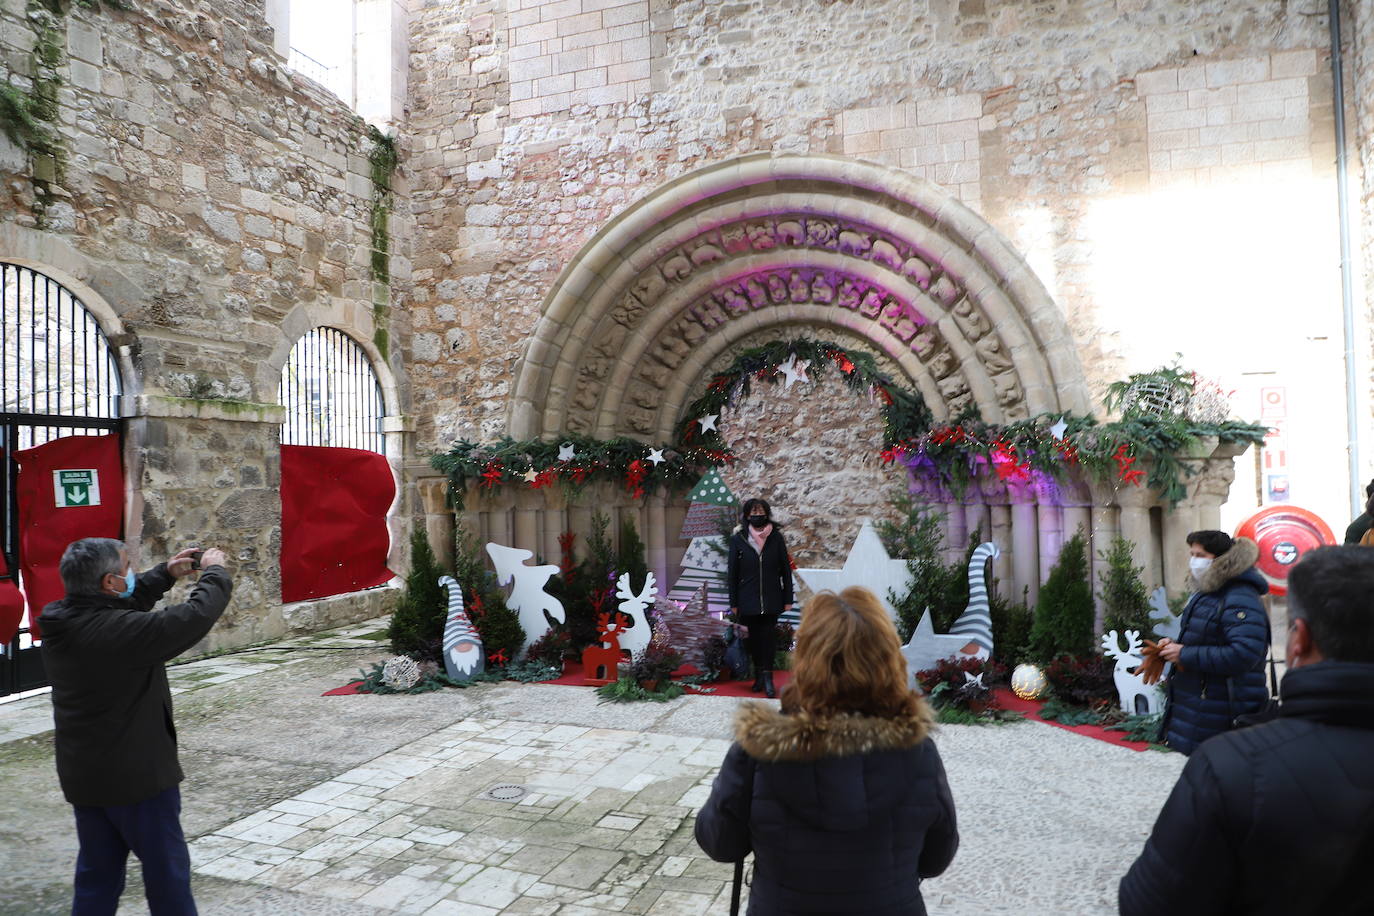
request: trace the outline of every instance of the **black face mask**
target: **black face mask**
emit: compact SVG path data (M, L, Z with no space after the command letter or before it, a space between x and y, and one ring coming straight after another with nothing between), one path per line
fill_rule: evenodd
M765 516L749 516L749 524L756 529L760 529L767 526L769 523L769 519Z

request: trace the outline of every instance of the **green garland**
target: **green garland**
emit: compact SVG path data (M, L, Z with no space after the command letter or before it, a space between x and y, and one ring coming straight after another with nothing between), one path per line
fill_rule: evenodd
M464 440L432 459L433 466L449 475L451 498L461 510L469 482L490 490L516 484L540 488L557 483L574 495L591 480L621 483L638 499L660 486L681 490L693 485L707 466L725 465L737 458L728 444L708 420L747 395L757 380L776 385L790 360L807 361L806 373L818 379L833 367L854 394L873 392L883 403L884 436L883 461L901 463L961 496L975 476L990 472L1009 483L1029 479L1032 470L1062 480L1067 468L1080 465L1089 476L1118 485L1147 485L1172 506L1186 496L1186 480L1195 470L1181 457L1204 438L1213 437L1225 444L1263 444L1266 426L1230 420L1217 423L1196 422L1179 413L1152 413L1130 404L1132 385L1165 384L1192 395L1194 375L1176 365L1134 375L1109 387L1110 405L1123 409L1122 419L1108 423L1069 413L1045 414L1004 425L985 423L974 408L939 426L918 391L899 385L879 369L871 355L806 337L768 343L742 352L729 368L711 378L704 394L689 405L674 442L654 448L625 436L607 441L572 435L559 442L502 440L486 446ZM1136 465L1141 458L1148 462L1148 470Z
M678 426L678 440L684 450L702 449L732 454L717 429L701 431L701 419L711 415L719 417L723 409L750 394L752 381L756 379L776 384L780 377L780 368L794 358L798 362L807 362L806 372L819 381L832 366L838 369L845 384L855 394L873 393L883 402L884 444L889 446L919 435L931 426L933 416L918 391L901 386L879 369L873 357L867 353L847 349L838 345L804 337L786 341L775 341L746 350L724 371L712 377L705 393L687 408L686 417Z
M685 489L693 485L700 476L701 456L692 459L668 445L655 449L625 436L606 441L574 434L554 443L540 440L517 441L507 437L486 446L463 439L447 453L433 456L430 463L450 478L450 498L461 511L469 482L481 489L495 490L514 485L540 489L557 484L573 497L591 482L610 481L624 484L629 492L639 499L659 486ZM662 460L654 462L655 452L661 453ZM560 458L571 452L572 458Z
M899 459L911 469L933 478L960 496L975 476L988 470L1005 481L1025 480L1033 470L1062 481L1066 468L1080 464L1091 477L1116 484L1147 485L1172 506L1186 497L1186 481L1194 469L1178 457L1204 438L1213 437L1226 444L1261 444L1267 432L1266 426L1230 420L1219 423L1198 423L1177 415L1150 416L1133 413L1118 421L1101 424L1093 417L1068 414L1043 414L1007 425L988 424L975 417L956 420L885 449L881 455L887 463ZM1064 424L1062 438L1051 430L1058 421ZM1148 471L1135 465L1140 458L1148 459Z

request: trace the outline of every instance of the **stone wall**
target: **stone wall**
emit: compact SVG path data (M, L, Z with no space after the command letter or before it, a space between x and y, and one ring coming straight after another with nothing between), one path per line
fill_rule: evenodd
M220 542L238 567L235 603L207 644L221 646L269 638L287 627L280 608L278 462L281 408L275 406L281 367L293 343L312 326L331 324L356 337L376 362L392 415L402 414L410 397L404 373L411 233L404 174L397 176L390 225L390 286L374 290L370 141L363 121L318 87L287 71L273 47L261 0L140 0L124 10L73 3L65 16L51 16L30 0L0 0L0 81L31 94L36 80L57 86L56 156L31 155L0 134L0 256L51 274L85 297L126 364L127 470L137 489L126 531L147 564L200 539Z
M1237 390L1236 413L1255 420L1261 384L1288 384L1298 414L1287 451L1302 504L1339 517L1345 491L1327 465L1344 415L1329 393L1339 389L1339 278L1335 271L1332 117L1324 2L1252 4L1110 0L1017 4L931 2L739 3L593 0L413 3L410 87L415 214L423 244L415 270L415 373L434 396L429 414L416 418L419 449L439 448L459 437L488 439L508 429L509 383L562 269L615 215L681 175L750 152L831 154L864 159L934 182L986 219L1025 255L1065 316L1093 396L1122 375L1170 362L1176 354ZM1242 466L1228 527L1252 510L1259 481L1249 464Z

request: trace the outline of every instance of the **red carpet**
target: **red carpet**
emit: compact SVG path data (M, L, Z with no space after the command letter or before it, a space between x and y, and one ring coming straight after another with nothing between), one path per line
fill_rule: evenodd
M1052 720L1041 719L1038 713L1044 702L1037 700L1023 700L1006 688L996 688L994 692L1001 708L1012 711L1024 713L1026 719L1049 725L1136 751L1148 750L1148 743L1131 741L1126 738L1124 732L1106 730L1103 726L1090 725L1068 726Z
M763 694L751 692L752 679L742 681L719 681L709 685L707 690L700 690L691 686L686 686L687 693L708 693L715 696L764 699ZM570 661L565 663L565 672L562 677L541 683L565 686L584 687L584 683L581 663ZM359 693L358 686L363 682L359 680L327 691L321 696L338 696L355 695ZM780 671L774 673L775 688L780 692L790 679L790 672ZM673 672L675 678L690 676L699 673L693 665L685 665Z

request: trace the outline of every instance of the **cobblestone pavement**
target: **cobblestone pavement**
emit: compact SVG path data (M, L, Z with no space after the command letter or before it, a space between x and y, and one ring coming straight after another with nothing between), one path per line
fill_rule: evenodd
M385 622L374 622L265 648L172 667L184 769L184 823L191 842L197 896L202 913L447 914L711 914L728 912L730 867L706 860L692 840L692 821L725 751L736 700L707 696L685 697L666 704L599 705L591 690L537 685L488 685L416 696L319 696L385 654L375 637ZM963 845L950 871L923 886L931 914L1114 913L1116 881L1134 857L1183 762L1177 755L1129 751L1032 722L993 727L943 727L937 736L958 807ZM38 696L0 706L0 860L11 857L0 912L33 915L66 910L76 840L52 768L49 700ZM134 867L121 912L146 913Z

